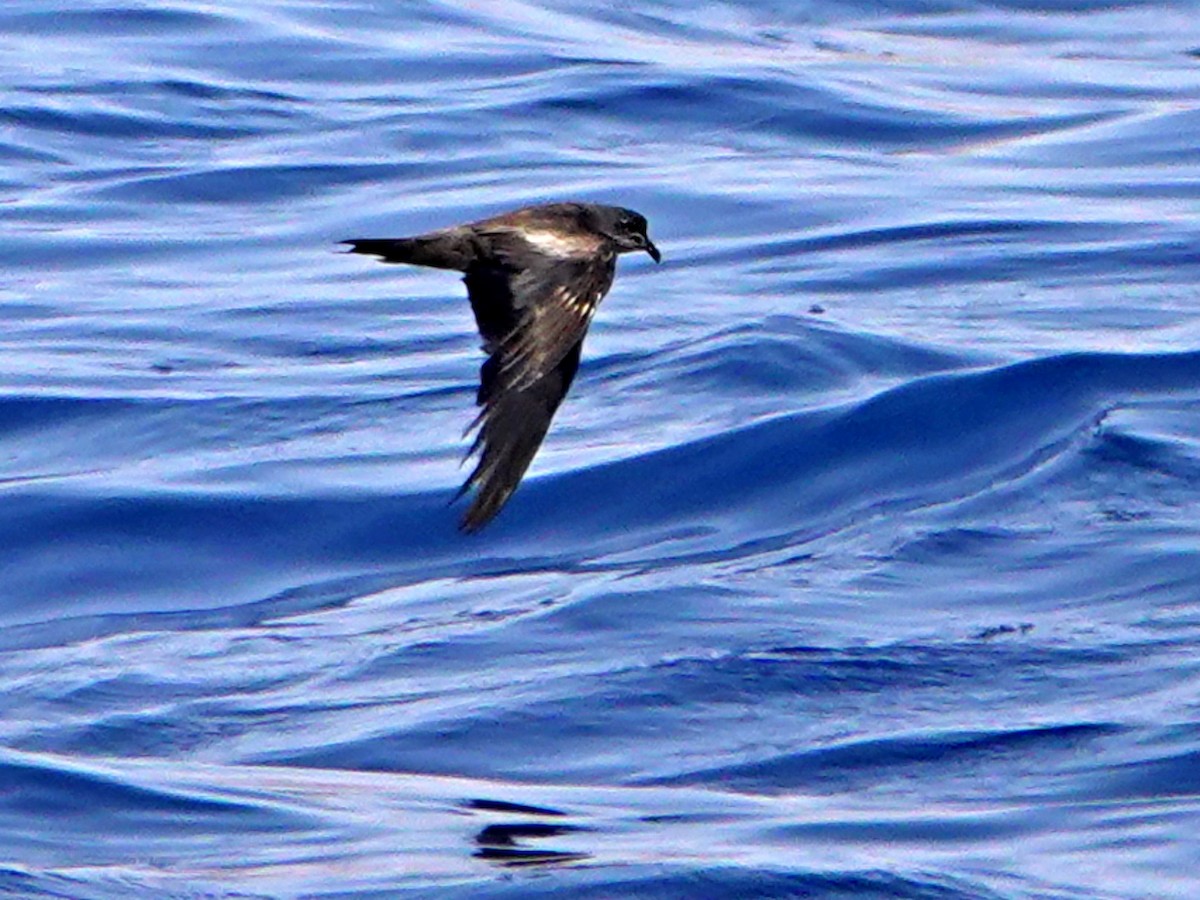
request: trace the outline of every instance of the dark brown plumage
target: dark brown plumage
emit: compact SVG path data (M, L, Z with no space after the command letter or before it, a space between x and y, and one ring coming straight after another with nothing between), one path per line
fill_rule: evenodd
M420 265L462 271L472 309L488 358L481 367L477 403L482 409L468 430L479 429L470 453L480 457L457 497L474 489L474 497L460 525L464 531L476 531L491 521L509 499L536 453L578 369L582 344L595 310L612 285L617 254L644 249L657 263L661 255L648 237L645 217L628 209L584 203L557 203L524 208L488 219L410 238L348 240L352 252L378 255L385 262Z

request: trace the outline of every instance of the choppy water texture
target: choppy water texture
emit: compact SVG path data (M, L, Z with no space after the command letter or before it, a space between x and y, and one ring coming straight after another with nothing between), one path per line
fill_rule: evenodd
M1195 898L1200 892L1200 16L1194 4L657 2L84 2L9 0L0 9L0 261L0 894L33 897L445 897ZM666 262L628 257L590 337L580 377L526 483L494 526L472 539L455 533L454 494L480 355L461 286L452 274L381 266L335 250L339 238L409 234L545 199L613 201L645 212Z

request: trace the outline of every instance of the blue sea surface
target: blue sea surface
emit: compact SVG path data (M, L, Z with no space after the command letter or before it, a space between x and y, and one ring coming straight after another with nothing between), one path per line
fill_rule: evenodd
M504 0L5 0L0 17L0 896L22 897L898 898L928 900L1200 898L1200 10L1195 3L918 0L883 2ZM339 239L411 234L561 198L616 203L644 212L665 262L628 255L590 333L579 376L522 488L488 530L464 537L453 506L482 353L462 286L453 273L388 265L340 251Z

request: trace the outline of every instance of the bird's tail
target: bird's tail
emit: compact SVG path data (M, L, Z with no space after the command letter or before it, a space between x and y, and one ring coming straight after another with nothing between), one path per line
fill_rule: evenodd
M475 258L475 248L469 234L458 233L454 230L409 238L387 239L354 239L340 242L350 246L351 252L376 255L389 263L401 263L461 271L465 271Z

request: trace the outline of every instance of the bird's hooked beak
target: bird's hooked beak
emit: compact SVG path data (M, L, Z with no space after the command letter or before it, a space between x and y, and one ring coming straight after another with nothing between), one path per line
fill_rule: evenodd
M660 252L653 242L646 238L645 243L645 250L656 263L661 263L661 256Z

